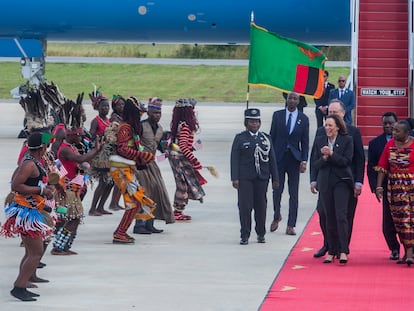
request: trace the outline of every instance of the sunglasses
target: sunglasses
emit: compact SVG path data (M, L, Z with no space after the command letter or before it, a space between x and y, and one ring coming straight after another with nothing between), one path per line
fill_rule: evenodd
M345 80L338 80L338 82L345 82Z

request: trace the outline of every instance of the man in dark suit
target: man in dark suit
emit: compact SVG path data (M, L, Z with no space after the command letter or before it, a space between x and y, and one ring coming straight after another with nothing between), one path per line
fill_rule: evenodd
M394 112L385 112L382 117L382 121L383 133L370 141L368 148L368 153L367 174L371 191L374 195L377 185L377 172L373 169L378 163L379 159L388 140L392 138L392 132L394 124L398 121ZM398 260L400 251L400 243L398 242L397 235L391 214L388 199L383 199L382 204L383 209L382 228L383 234L388 247L391 252L389 259L393 260ZM387 186L387 181L385 177L382 185L385 190Z
M346 87L346 79L343 75L338 78L338 88L336 89L331 90L329 96L329 103L334 99L339 99L344 104L345 108L345 113L344 120L346 124L352 125L352 110L354 109L355 105L355 97L353 91L347 88Z
M329 73L326 69L324 72L324 88L323 95L318 99L314 98L315 106L315 112L317 123L317 127L319 127L323 126L323 121L325 120L328 110L329 99L330 93L331 90L335 89L335 85L329 82L328 81Z
M363 183L365 167L365 157L361 134L359 129L346 123L348 135L353 138L353 147L354 149L351 166L354 183L354 191L349 201L348 217L349 235L348 241L350 242L352 233L353 223L358 197L361 193ZM324 239L324 246L314 254L314 257L320 257L324 256L327 250L326 225L326 216L318 201L317 208L320 219L320 224ZM328 110L328 115L333 114L338 115L344 118L345 114L345 106L339 99L335 99L330 102ZM316 137L326 135L324 127L317 128ZM316 174L311 169L310 174L310 179L311 183L316 181Z
M308 117L297 109L300 100L298 93L292 92L287 95L287 105L286 109L275 111L273 115L270 133L274 147L279 173L279 188L273 191L274 218L270 228L271 232L276 231L281 220L281 199L284 188L286 173L288 177L289 203L289 213L286 231L287 235L296 235L294 228L296 224L298 209L299 175L305 172L308 158L309 146L309 121Z
M279 180L276 160L271 140L269 136L259 130L261 124L260 115L260 110L255 108L245 109L245 121L246 131L240 133L235 136L232 146L231 155L231 178L233 187L238 190L238 202L240 222L241 228L240 232L241 236L240 245L247 245L251 230L251 216L252 210L254 210L255 228L258 243L265 243L265 229L267 202L267 191L269 180L271 177L273 190L279 186Z

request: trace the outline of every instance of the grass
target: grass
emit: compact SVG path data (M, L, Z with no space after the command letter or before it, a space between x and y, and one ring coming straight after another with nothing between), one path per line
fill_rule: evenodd
M177 53L181 45L177 44L163 44L155 45L145 44L123 43L84 43L62 42L49 42L47 48L47 54L50 56L71 56L94 57L137 57L160 58L167 58Z
M201 102L246 102L246 97L248 68L241 66L209 66L149 65L103 64L77 64L47 63L45 76L48 81L54 81L67 98L75 99L78 93L85 92L85 98L88 98L87 94L91 92L94 84L100 87L103 93L110 98L114 94L120 94L124 96L133 95L144 101L153 96L161 97L166 101L173 101L181 97L192 97ZM7 99L11 98L10 90L24 82L20 73L20 63L0 63L0 98ZM265 88L250 88L250 102L254 103L283 102L281 92ZM328 69L330 73L330 79L335 85L339 75L348 75L350 69L333 67ZM313 104L313 99L307 101Z

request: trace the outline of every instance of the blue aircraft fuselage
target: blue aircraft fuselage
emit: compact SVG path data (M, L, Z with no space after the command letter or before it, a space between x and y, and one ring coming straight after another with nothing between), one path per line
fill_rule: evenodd
M249 44L249 23L253 11L255 24L281 35L316 45L349 45L351 40L350 13L350 0L220 0L154 0L150 1L132 0L75 0L67 1L45 0L0 0L0 38L36 39L60 41L82 41L176 43L225 44Z

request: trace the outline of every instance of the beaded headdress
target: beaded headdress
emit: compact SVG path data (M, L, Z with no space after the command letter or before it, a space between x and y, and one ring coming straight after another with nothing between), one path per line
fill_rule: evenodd
M196 105L197 101L195 99L191 98L181 98L177 100L176 101L175 107L180 107L178 108L185 107L194 107Z

